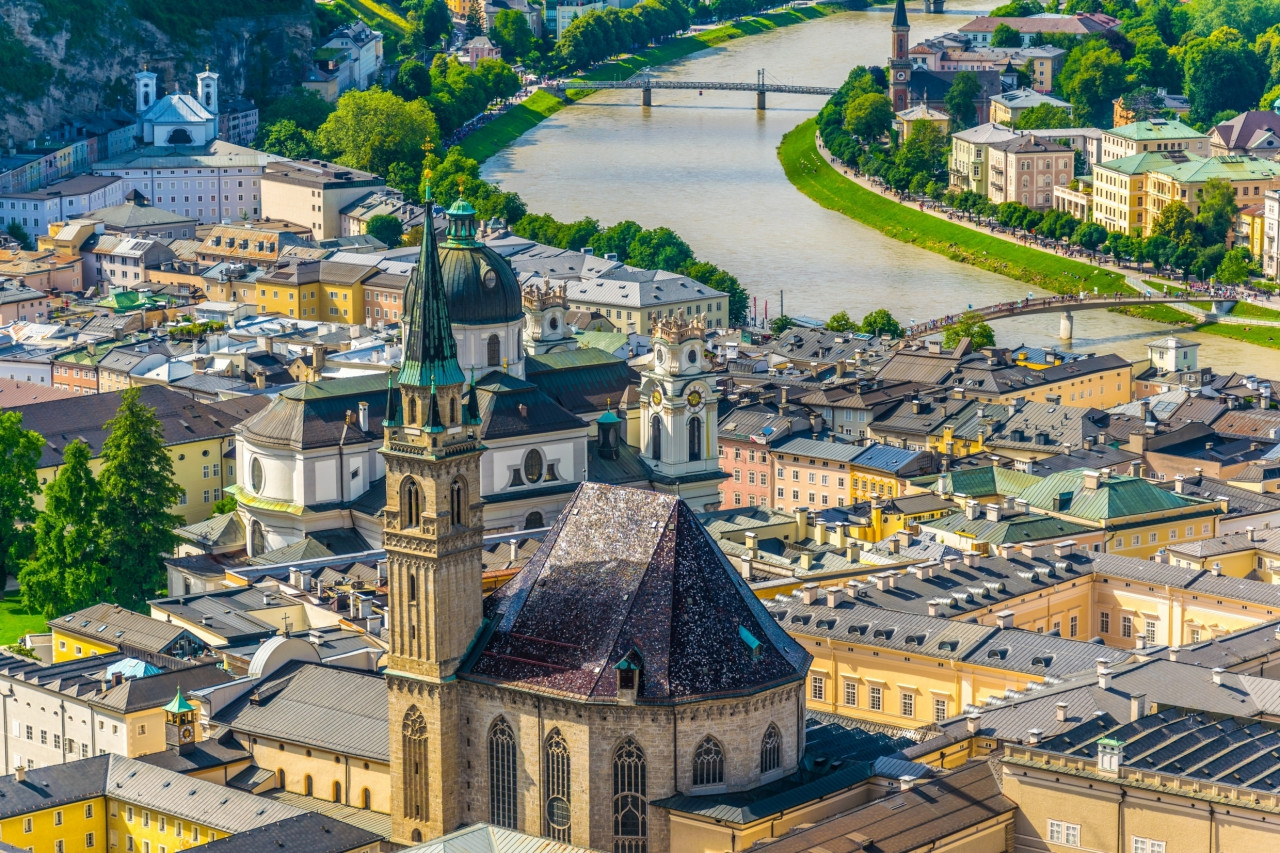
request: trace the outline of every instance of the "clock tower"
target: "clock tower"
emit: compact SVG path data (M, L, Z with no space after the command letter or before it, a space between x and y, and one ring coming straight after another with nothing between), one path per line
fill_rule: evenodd
M909 108L909 88L911 72L911 64L909 56L909 32L910 28L905 7L905 0L897 0L891 26L891 50L888 66L888 72L891 102L895 112L901 112Z
M655 315L650 318L654 365L642 375L641 389L640 446L642 459L651 471L653 484L656 490L678 495L697 512L715 509L719 503L719 483L726 477L719 469L717 410L718 393L707 357L704 342L706 327L705 316L688 317L682 316L662 317Z
M176 737L166 739L167 743L176 741L177 749L180 754L189 752L194 746L196 742L196 733L195 728L198 718L198 712L195 706L186 700L179 687L173 700L163 708L167 729L171 727Z

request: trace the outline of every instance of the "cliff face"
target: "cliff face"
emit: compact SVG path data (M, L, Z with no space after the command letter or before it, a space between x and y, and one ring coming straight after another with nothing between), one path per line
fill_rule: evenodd
M11 138L18 147L56 127L65 120L123 106L131 111L134 103L133 75L145 65L158 75L161 92L195 90L195 74L208 68L219 73L219 99L224 103L242 95L257 99L285 91L301 82L312 47L314 16L308 3L298 0L159 0L169 6L151 5L152 0L5 0L0 3L0 50L15 60L7 73L0 71L0 147L7 147Z

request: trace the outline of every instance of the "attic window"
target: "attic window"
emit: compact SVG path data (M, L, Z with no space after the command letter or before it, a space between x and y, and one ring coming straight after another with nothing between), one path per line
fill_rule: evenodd
M958 640L943 640L938 643L938 649L944 651L956 651L958 647Z
M874 630L873 638L876 639L890 640L892 638L895 628L882 628Z
M107 625L103 624L97 630L99 633L105 630L106 626Z
M1007 647L998 648L989 650L987 654L988 659L999 659L1003 660L1007 657L1009 650Z
M1034 666L1049 667L1052 663L1052 655L1033 656L1032 665Z
M763 644L744 626L739 626L739 636L749 649L753 661L759 661L763 654Z

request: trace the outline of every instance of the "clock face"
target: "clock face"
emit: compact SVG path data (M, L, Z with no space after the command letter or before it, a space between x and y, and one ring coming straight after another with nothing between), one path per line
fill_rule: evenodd
M900 71L896 73L896 77L899 81L904 80L906 76L904 71Z
M655 389L651 396L651 402L654 407L657 407L661 405L663 398L662 394L660 390Z
M181 727L179 732L179 736L182 741L189 741L193 739L194 732L192 726L188 724Z
M688 394L687 399L688 406L695 411L699 409L704 401L701 392L698 390L693 390Z

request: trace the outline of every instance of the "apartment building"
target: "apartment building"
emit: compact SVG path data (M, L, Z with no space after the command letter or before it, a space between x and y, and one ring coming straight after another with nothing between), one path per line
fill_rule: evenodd
M1178 120L1150 119L1128 123L1102 132L1102 161L1104 162L1149 152L1161 152L1182 151L1204 157L1209 156L1209 137Z
M310 229L315 241L343 237L342 210L377 188L385 187L385 180L373 174L318 160L300 160L269 163L262 174L262 216L294 223Z
M1070 147L1035 136L1030 135L988 145L987 182L987 197L994 203L1015 201L1034 209L1044 210L1052 207L1054 186L1068 186L1074 175L1074 152Z
M949 185L951 189L962 192L967 191L987 195L988 167L988 148L994 144L1007 142L1018 138L1019 134L1002 124L990 122L952 134L952 146L949 161Z
M802 506L817 509L842 506L850 502L852 463L866 448L852 444L801 437L794 437L772 448L769 459L773 466L774 488L773 507L785 511L794 511Z
M1023 113L1030 108L1046 105L1060 108L1070 114L1073 108L1070 103L1033 89L1023 88L995 95L990 98L991 121L1013 128Z
M1237 155L1226 155L1169 164L1153 169L1147 180L1148 225L1169 202L1177 200L1185 204L1195 214L1199 209L1198 193L1210 179L1227 181L1234 187L1238 208L1262 202L1264 192L1280 189L1280 162Z
M365 315L365 283L380 274L377 266L341 263L324 260L283 260L274 268L260 275L255 281L256 301L260 311L280 314L285 316L345 323L362 323Z

